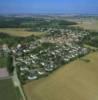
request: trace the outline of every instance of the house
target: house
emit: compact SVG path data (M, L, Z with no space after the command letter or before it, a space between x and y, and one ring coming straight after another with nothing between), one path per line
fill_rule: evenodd
M37 70L38 75L41 76L47 76L48 75L46 71L42 68L41 68Z
M34 80L39 78L36 76L28 76L27 79L30 80Z

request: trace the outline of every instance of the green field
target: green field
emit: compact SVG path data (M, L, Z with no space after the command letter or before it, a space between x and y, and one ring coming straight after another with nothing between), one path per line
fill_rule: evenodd
M96 53L92 53L80 59L78 59L64 66L58 70L54 72L54 73L47 77L39 80L33 81L24 85L24 90L28 98L28 100L98 100L98 52L94 52Z
M23 37L31 36L32 35L39 36L45 34L42 32L30 32L28 31L24 28L0 28L0 32L6 33L12 36L16 36Z
M3 56L0 56L0 68L7 67L7 58Z
M18 90L14 87L11 79L7 79L5 80L0 80L0 100L22 100L20 94L19 90Z

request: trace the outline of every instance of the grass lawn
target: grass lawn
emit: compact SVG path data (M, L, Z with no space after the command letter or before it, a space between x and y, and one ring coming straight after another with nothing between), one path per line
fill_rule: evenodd
M30 32L25 30L27 29L23 28L0 28L0 32L3 32L13 36L26 37L32 35L39 36L45 34L42 32Z
M23 100L19 98L21 98L18 90L14 87L11 79L8 79L4 80L0 80L0 100Z
M90 61L89 62L83 61L85 60L78 59L66 65L65 65L47 77L45 78L34 81L31 82L24 85L24 90L27 96L28 100L98 100L98 52L94 52L82 58L82 59L86 59Z

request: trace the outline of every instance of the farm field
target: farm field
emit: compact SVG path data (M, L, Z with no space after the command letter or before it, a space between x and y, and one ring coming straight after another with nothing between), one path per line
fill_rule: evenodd
M23 28L0 28L0 32L6 33L13 36L26 37L32 35L39 36L45 34L42 32L30 32L25 30L27 29Z
M78 19L74 19L76 20L71 19L71 21L74 21L78 23L77 25L71 25L77 27L78 26L85 29L93 31L97 31L98 33L98 19L89 19L91 18L85 19L80 19L82 18Z
M98 31L98 19L97 21L95 20L96 21L92 20L94 21L87 20L89 21L85 21L78 23L78 27L79 26L85 29L96 31Z
M0 68L6 67L7 65L7 58L5 57L1 57L0 55Z
M8 79L4 80L0 80L0 100L20 100L20 98L19 94L20 94L18 90L17 91L15 87L14 87L11 79Z
M66 65L62 66L63 67L59 69L49 76L45 78L34 81L31 82L26 84L22 87L24 87L25 94L27 95L28 100L98 100L98 52L94 52L80 59L78 59Z

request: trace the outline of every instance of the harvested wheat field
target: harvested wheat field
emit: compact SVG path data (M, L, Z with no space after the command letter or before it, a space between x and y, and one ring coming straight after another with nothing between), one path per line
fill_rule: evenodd
M84 29L85 29L98 32L98 20L92 19L87 19L85 20L77 20L75 21L79 24L75 25L71 25L74 26L76 26L74 27L78 26Z
M98 100L98 52L94 52L96 53L92 53L80 59L78 59L68 64L57 70L51 74L47 77L42 79L30 82L23 86L24 88L24 90L28 99L29 100Z
M1 32L14 36L25 37L33 35L38 36L45 34L42 32L34 32L28 31L24 28L0 28L0 32Z

